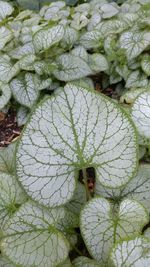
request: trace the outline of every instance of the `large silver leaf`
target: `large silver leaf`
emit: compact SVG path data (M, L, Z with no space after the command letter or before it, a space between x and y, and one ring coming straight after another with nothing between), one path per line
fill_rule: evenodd
M2 251L3 255L7 256L10 260L16 264L19 264L26 267L32 266L49 267L55 267L66 259L68 255L69 249L69 244L67 240L63 234L60 228L66 218L67 214L64 208L60 208L49 210L45 209L42 207L38 207L33 203L29 201L20 207L20 208L8 222L5 226L3 233L3 238L1 246Z
M17 174L20 181L29 195L45 205L50 206L55 206L64 204L73 197L79 170L90 167L94 167L96 174L98 180L103 184L110 187L119 187L128 182L135 172L137 165L137 154L135 130L132 124L126 115L110 100L102 95L90 90L74 85L70 83L64 88L59 89L53 96L48 98L40 103L33 113L27 125L18 148L17 159Z

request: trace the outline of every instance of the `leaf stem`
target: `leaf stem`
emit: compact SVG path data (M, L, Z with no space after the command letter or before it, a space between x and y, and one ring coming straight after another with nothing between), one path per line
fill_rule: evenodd
M88 202L91 198L91 195L89 191L87 179L87 175L86 168L84 168L82 169L83 177L83 181L85 186L86 194L86 198Z

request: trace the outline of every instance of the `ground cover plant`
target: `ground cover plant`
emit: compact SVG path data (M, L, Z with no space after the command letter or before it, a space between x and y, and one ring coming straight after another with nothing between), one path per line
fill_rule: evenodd
M150 266L150 231L149 224L150 202L150 88L149 80L150 72L150 58L149 54L150 44L150 0L132 0L118 3L104 0L95 0L90 2L70 7L63 1L58 1L43 6L39 11L21 10L7 2L0 0L0 115L7 113L13 108L16 112L16 118L0 118L0 122L5 121L2 126L10 127L13 142L0 150L0 266L5 267L128 267Z

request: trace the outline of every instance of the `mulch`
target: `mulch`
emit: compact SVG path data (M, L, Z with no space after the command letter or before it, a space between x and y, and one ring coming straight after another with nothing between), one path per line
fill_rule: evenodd
M9 145L13 140L18 138L21 132L22 128L17 125L16 115L16 111L14 109L10 109L7 113L0 112L0 147L5 147Z

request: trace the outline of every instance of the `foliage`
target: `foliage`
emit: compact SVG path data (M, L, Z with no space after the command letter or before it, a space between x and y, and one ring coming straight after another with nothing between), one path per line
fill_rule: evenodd
M150 150L150 98L149 83L150 67L149 60L150 36L149 25L150 6L147 0L133 0L127 1L120 6L113 2L102 0L95 0L71 8L62 1L55 2L41 8L39 12L28 10L20 11L6 2L0 0L0 109L4 110L11 105L11 101L15 102L18 111L17 118L19 125L25 125L20 140L0 150L0 248L1 252L0 266L19 267L125 267L150 266L150 228L148 228L150 208L149 196L150 186L150 166L149 162ZM101 93L109 86L113 87L115 97L110 98ZM97 92L94 88L95 77L101 79L101 92ZM92 168L92 175L93 189L89 188L89 173Z

